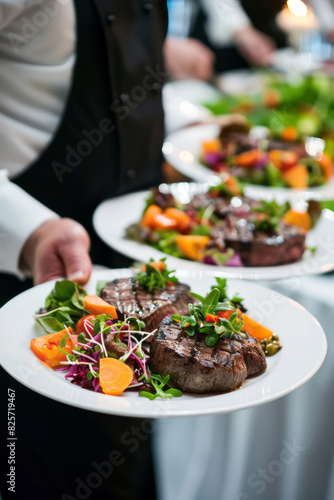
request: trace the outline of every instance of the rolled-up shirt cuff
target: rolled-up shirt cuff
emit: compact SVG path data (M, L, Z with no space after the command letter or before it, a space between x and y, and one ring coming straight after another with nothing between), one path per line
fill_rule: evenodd
M251 25L251 23L240 2L236 0L224 0L220 1L206 0L201 0L202 7L207 17L206 26L206 31L210 41L213 46L220 47L233 44L233 37L238 31L242 30Z
M15 274L17 277L24 278L25 274L19 268L19 262L22 249L29 236L39 227L48 220L53 219L59 216L36 200L19 187L9 181L5 177L3 170L0 174L0 271Z

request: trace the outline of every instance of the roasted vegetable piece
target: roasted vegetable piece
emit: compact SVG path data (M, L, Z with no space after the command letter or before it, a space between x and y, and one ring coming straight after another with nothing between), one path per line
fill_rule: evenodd
M204 251L210 239L208 236L188 235L181 235L177 237L176 242L179 249L185 256L192 260L199 261L203 259L204 255Z
M176 208L167 208L163 214L177 221L177 229L182 232L187 230L188 229L191 222L191 220L189 216L184 212Z
M91 295L89 296L85 296L83 300L84 300L84 306L91 314L95 315L106 314L110 314L114 320L118 318L115 307L109 304L98 296L96 295Z
M113 358L101 358L99 365L99 381L102 389L105 394L118 396L129 386L133 378L133 372L131 368L125 363L117 359Z
M265 327L258 323L253 319L247 315L243 313L242 312L241 318L244 323L242 329L248 333L250 335L255 338L259 341L261 341L264 339L269 338L273 336L273 332Z
M331 158L328 154L324 153L319 161L319 163L324 173L325 177L327 181L332 177L333 173L333 162Z
M70 354L75 346L71 336L73 336L73 332L71 328L66 329L59 332L50 334L31 340L30 347L33 352L40 360L44 362L52 368L54 368L59 365L61 361L66 361L66 354L59 349L59 343L67 334L68 337L65 343L62 347L62 350ZM74 336L75 342L76 340L76 336Z
M141 221L141 225L153 229L153 217L158 214L162 214L162 209L157 205L152 204L154 205L149 206L145 212L143 217Z
M293 210L289 210L283 218L284 221L289 224L301 227L302 228L306 231L309 231L312 227L312 220L310 214L307 212L298 212Z
M297 165L282 172L283 180L287 183L289 187L296 188L300 188L300 189L308 187L308 172L307 168L303 165Z
M241 167L251 167L255 165L261 158L263 155L262 151L255 149L248 151L240 154L234 157L233 160L234 164Z

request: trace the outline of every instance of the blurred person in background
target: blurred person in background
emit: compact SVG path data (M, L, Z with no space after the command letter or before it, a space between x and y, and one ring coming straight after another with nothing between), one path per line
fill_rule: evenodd
M167 27L167 11L165 3L157 0L122 2L110 0L31 0L27 2L0 0L0 170L0 305L33 283L20 280L17 276L32 275L36 283L64 275L83 283L89 278L91 265L88 253L89 245L93 262L115 267L115 256L98 238L92 227L92 214L97 205L106 198L154 185L161 181L161 148L164 134L161 89L166 76L162 58L162 49ZM8 491L6 474L1 475L3 500L10 497L43 500L83 498L132 500L155 497L154 467L151 454L151 430L143 431L140 419L119 418L83 410L48 399L24 387L2 370L3 399L7 398L7 388L16 390L16 426L18 443L15 466L17 475L15 495ZM99 486L86 483L91 474L99 474ZM7 472L8 466L5 456L1 469ZM10 183L3 171L9 172Z
M286 46L286 39L284 34L278 27L276 23L276 16L285 4L285 0L197 0L197 12L189 32L190 36L200 40L216 54L215 70L219 72L237 69L252 66L266 66L270 64L272 53L278 48Z
M308 0L306 3L311 6L315 13L318 19L320 26L321 31L327 40L334 46L334 0Z
M198 78L202 79L206 76L211 76L214 70L219 72L254 66L266 66L270 64L272 53L278 48L286 46L286 39L284 34L276 25L276 16L285 4L285 0L171 0L168 2L170 15L169 34L166 45L172 45L169 55L167 51L166 63L174 78ZM179 45L180 51L176 48L175 36ZM203 69L197 68L202 63ZM182 48L181 41L182 37L184 38Z

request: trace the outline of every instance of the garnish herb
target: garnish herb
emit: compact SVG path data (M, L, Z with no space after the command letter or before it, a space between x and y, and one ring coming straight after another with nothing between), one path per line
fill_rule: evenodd
M227 280L222 278L217 277L215 278L218 285L212 286L211 285L211 289L216 288L219 290L220 294L219 298L219 302L225 302L225 301L229 302L235 307L239 307L241 306L244 299L242 298L237 294L229 298L227 294Z
M196 332L206 334L205 343L209 346L214 346L220 338L225 337L229 338L235 334L245 338L247 336L241 330L244 323L238 316L238 312L231 302L226 300L220 303L221 290L217 288L213 288L207 296L203 297L195 293L189 292L200 302L196 304L189 304L190 316L171 315L172 320L180 324L181 328L185 330L189 336L193 336ZM238 297L239 301L243 300Z
M152 258L147 264L145 264L133 279L133 281L137 281L139 286L145 288L149 291L156 289L164 289L166 285L174 283L178 283L178 279L174 276L175 270L169 270L165 264L166 258L162 258L157 264Z

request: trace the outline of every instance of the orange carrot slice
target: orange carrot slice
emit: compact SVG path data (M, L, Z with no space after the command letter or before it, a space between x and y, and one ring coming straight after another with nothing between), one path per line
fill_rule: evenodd
M88 296L85 296L83 300L85 309L93 315L106 314L110 314L113 319L118 319L117 313L115 307L111 305L98 296L96 295L92 295Z
M117 359L113 358L101 358L99 365L99 379L101 387L104 393L110 395L120 395L130 384L133 378L133 371L128 365L121 361Z
M259 341L261 341L267 338L271 338L273 336L273 332L265 327L258 323L246 314L242 314L241 318L244 323L244 324L242 329L248 333L251 336L255 338Z

